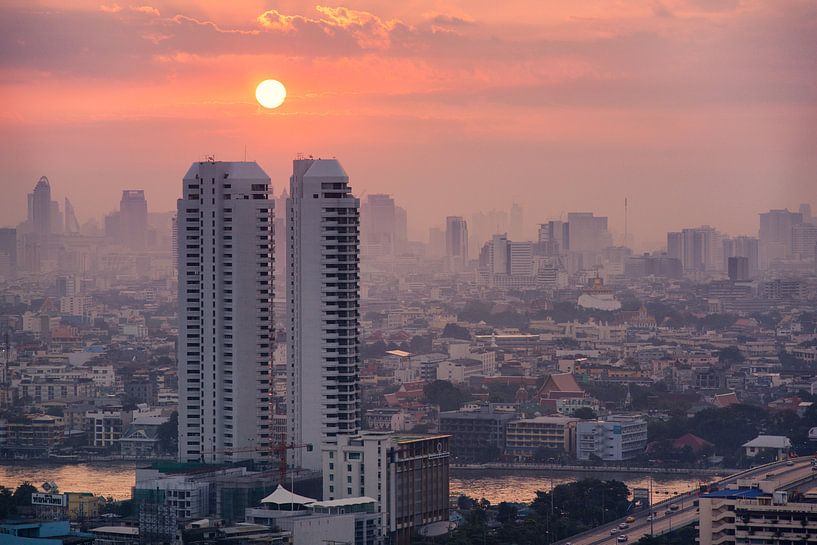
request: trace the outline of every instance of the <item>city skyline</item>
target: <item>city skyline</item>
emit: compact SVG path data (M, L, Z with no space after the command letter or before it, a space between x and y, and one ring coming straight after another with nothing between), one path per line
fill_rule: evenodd
M361 1L319 9L294 0L273 5L242 1L228 11L211 2L182 8L161 1L149 5L73 3L71 8L48 1L10 4L3 7L5 78L0 87L6 101L0 132L9 145L0 151L5 199L0 205L4 217L22 219L13 204L42 173L50 177L58 200L70 193L80 219L99 209L113 209L121 188L138 187L146 191L157 210L171 210L179 156L197 158L212 154L221 160L252 159L267 168L277 195L286 184L288 161L299 152L341 157L356 174L356 192L388 193L416 214L410 219L412 238L451 213L466 216L495 207L497 191L505 195L503 207L523 201L527 214L552 219L569 210L585 210L609 217L612 228L623 232L623 198L630 202L629 231L646 243L649 233L676 230L684 224L715 224L726 233L752 234L757 213L814 200L815 157L810 152L816 117L807 100L814 89L815 7L805 2L724 1L713 4L687 0L629 3L625 6L555 2L545 11L519 2L496 14L487 4L458 2L381 5ZM254 86L264 77L278 77L288 86L288 98L278 110L262 111L253 99ZM303 118L316 130L303 131ZM93 167L82 159L94 153Z

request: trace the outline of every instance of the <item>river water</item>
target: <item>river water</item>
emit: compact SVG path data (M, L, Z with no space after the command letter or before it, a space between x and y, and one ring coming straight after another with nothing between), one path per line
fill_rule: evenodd
M135 468L144 465L131 462L102 462L71 464L44 462L4 462L0 467L0 485L13 488L27 480L38 487L45 481L55 481L62 491L88 492L117 499L129 499L135 480ZM458 470L452 472L450 479L451 494L460 493L477 498L485 498L495 504L502 501L529 502L533 500L538 490L549 491L552 486L585 478L614 479L625 482L631 489L635 487L650 488L650 476L643 474L631 473L568 472L554 471ZM692 475L679 475L655 474L652 479L653 501L660 501L696 487L717 477L699 477Z

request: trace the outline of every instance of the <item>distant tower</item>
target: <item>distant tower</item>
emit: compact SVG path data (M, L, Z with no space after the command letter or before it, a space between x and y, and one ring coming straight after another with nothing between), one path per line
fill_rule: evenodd
M446 229L445 238L446 255L449 260L452 271L460 271L464 269L468 259L468 230L466 221L461 216L450 216L446 218Z
M359 288L360 261L359 250L359 200L352 195L348 176L337 160L295 159L290 183L290 196L287 202L287 223L289 252L287 265L289 334L288 359L289 380L287 390L288 442L311 445L312 449L292 449L290 463L310 470L322 470L321 444L337 442L337 436L357 434L361 424L360 387L359 383L360 349L359 327L360 313Z
M180 461L215 463L271 459L271 405L273 334L273 254L272 241L273 203L268 197L270 178L255 162L206 162L194 162L183 179L183 196L177 201L178 279L178 306L179 456Z
M65 214L64 218L65 222L65 229L64 231L66 235L74 235L79 234L80 230L79 224L73 207L68 198L66 197L64 201L65 207Z
M121 242L125 245L133 249L143 249L146 243L148 227L148 209L144 191L142 190L124 190L121 197L119 217Z
M48 238L52 232L51 220L52 216L51 193L51 189L47 177L42 176L37 183L33 191L29 196L29 215L30 225L33 232L42 238Z

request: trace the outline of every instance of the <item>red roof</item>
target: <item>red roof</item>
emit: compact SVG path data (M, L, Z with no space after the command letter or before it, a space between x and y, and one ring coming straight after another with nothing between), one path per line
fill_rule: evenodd
M680 449L688 446L696 453L707 448L711 448L713 444L691 433L687 433L673 441L673 448Z

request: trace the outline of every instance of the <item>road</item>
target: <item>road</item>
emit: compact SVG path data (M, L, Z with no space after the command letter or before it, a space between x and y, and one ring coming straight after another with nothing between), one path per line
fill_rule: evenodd
M631 514L636 520L616 535L611 535L610 531L625 520L620 519L567 539L556 542L557 545L611 545L618 544L618 535L625 534L628 538L628 543L637 542L641 537L652 534L659 535L679 527L694 523L698 518L698 513L694 503L698 492L692 492L654 505L651 510L658 514L652 522L648 520L649 511L642 511ZM770 473L779 481L778 488L784 488L788 485L812 475L811 458L793 459L794 465L790 466L785 462L764 465L726 478L717 483L721 488L742 479L766 478ZM670 506L677 506L675 511Z

